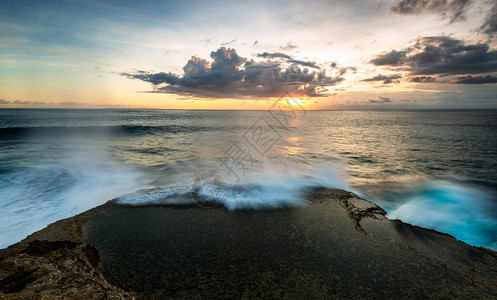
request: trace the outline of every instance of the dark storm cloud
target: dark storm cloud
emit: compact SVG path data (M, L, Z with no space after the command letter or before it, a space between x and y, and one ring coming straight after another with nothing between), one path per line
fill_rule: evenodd
M374 104L379 104L390 103L394 102L389 98L385 97L378 97L378 99L372 99L368 100L369 103Z
M417 77L412 77L408 79L409 82L420 83L428 83L435 82L436 80L436 78L429 76L415 76Z
M153 85L157 85L162 83L177 84L178 80L177 76L171 73L166 73L162 72L153 74L154 73L149 73L140 70L133 74L132 75L133 79L138 79L152 83ZM131 74L123 73L123 75L127 76ZM192 59L194 59L193 56Z
M424 75L441 76L456 75L483 74L497 71L497 51L489 48L489 44L485 43L468 44L460 40L445 36L438 36L434 37L422 37L417 39L414 45L400 51L395 50L378 55L369 62L375 65L387 67L391 70L400 70L409 72L412 75Z
M3 100L5 99L0 99L0 104L9 104L10 102L11 101Z
M324 70L311 71L305 67L315 63L296 60L290 56L283 53L264 53L257 55L263 61L248 60L238 55L235 49L223 47L211 53L212 62L193 56L183 68L184 73L182 76L170 73L150 73L143 71L137 71L133 73L122 73L129 78L142 80L151 83L154 87L154 92L193 96L197 97L242 98L253 97L251 98L277 97L286 92L294 96L328 96L326 87L339 83L344 79L338 73L333 76L327 75Z
M407 51L400 51L392 50L392 51L379 55L371 61L371 63L378 66L387 65L396 65L400 64L407 54Z
M366 82L372 82L379 81L383 81L383 84L398 83L400 82L396 79L400 79L401 77L401 76L397 74L391 75L383 75L379 74L373 77L361 80L361 81Z
M489 75L485 76L476 76L474 77L470 75L468 76L462 76L456 79L454 83L463 84L496 84L497 82L497 76L493 76Z
M464 19L464 16L467 9L472 2L472 0L396 0L391 7L391 11L400 14L406 15L428 13L436 13L440 15L444 18L449 18L451 22Z
M497 34L497 2L495 2L492 7L485 20L483 24L480 28L480 32L481 31L492 37L496 36Z

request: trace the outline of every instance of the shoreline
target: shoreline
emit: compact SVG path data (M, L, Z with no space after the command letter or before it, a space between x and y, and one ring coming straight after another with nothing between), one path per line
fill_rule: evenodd
M20 242L0 251L0 298L12 299L30 297L55 297L76 298L90 295L95 299L105 297L117 299L147 298L248 297L299 298L312 297L317 298L438 297L468 297L487 298L497 296L497 253L492 250L468 245L447 234L387 219L384 210L378 206L344 190L320 188L307 193L310 206L275 210L229 211L220 207L122 206L111 201L76 216L56 222L33 234Z

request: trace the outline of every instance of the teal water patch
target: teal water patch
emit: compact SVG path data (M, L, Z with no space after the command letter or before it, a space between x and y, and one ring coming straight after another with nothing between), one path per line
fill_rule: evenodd
M494 197L490 192L477 188L459 183L444 181L429 181L404 193L384 196L381 203L387 211L389 219L398 219L411 224L450 234L458 239L475 246L481 246L497 250L497 204L493 201Z

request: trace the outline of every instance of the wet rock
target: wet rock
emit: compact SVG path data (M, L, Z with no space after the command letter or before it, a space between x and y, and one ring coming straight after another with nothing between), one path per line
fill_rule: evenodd
M12 293L16 293L20 292L29 284L37 279L33 276L34 271L32 270L28 271L24 269L15 269L9 274L0 281L0 291L7 294Z
M77 217L58 222L41 231L34 234L23 241L4 250L0 250L0 299L132 299L133 295L108 283L99 271L100 261L100 253L96 248L81 241L82 228L77 228L83 225L82 220L87 221L84 217Z
M30 242L27 247L22 252L31 255L36 255L41 256L60 249L74 249L77 245L76 243L69 241L53 241L55 242L45 241L35 240Z
M387 219L383 209L347 191L335 189L318 188L310 190L305 196L309 205L289 209L228 211L222 207L177 206L124 206L111 202L75 217L57 222L0 252L0 299L88 299L131 299L135 297L154 299L246 298L341 299L369 299L386 298L390 299L461 298L488 299L497 297L497 255L492 250L469 246L446 234Z

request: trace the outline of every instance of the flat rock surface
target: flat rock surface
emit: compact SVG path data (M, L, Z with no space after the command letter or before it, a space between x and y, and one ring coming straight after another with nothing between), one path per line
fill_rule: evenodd
M0 298L17 298L40 296L111 298L310 298L471 298L488 299L497 297L497 257L494 251L469 246L448 235L386 219L381 208L346 191L330 189L314 189L305 196L310 203L303 207L267 211L261 210L229 211L221 207L190 206L186 207L153 206L145 207L122 206L111 202L75 217L55 223L15 245L0 251Z

